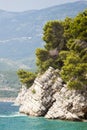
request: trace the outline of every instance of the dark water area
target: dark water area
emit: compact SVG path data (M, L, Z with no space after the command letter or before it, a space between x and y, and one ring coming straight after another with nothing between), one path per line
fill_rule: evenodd
M19 107L18 106L14 106L13 103L5 103L1 102L0 105L0 130L87 130L87 123L85 122L73 122L69 121L53 120L49 120L42 117L32 117L20 114L18 112Z

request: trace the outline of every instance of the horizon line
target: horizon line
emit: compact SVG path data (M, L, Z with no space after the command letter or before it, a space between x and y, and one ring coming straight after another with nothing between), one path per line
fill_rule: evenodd
M11 11L13 10L9 10L1 9L0 7L0 11L5 12L6 12L19 13L31 11L38 11L50 8L57 6L62 6L68 4L76 3L81 2L87 2L87 0L82 0L84 1L80 0L79 1L69 2L55 5L41 8L37 9L39 8L33 9L23 10L15 11L17 10L13 11L15 10Z

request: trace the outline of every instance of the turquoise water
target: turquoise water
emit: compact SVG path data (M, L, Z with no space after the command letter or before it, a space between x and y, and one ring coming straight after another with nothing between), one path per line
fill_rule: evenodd
M84 122L72 122L66 121L54 120L50 120L43 118L39 117L41 118L35 117L30 117L23 115L19 114L18 111L18 107L12 105L12 103L0 103L0 130L87 130L87 124L86 122L82 123Z

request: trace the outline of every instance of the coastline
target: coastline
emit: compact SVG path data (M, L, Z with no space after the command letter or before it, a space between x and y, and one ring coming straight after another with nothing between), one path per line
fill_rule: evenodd
M0 97L0 102L15 102L16 97L9 97L11 98L5 97ZM13 92L17 92L19 91L13 88L7 87L0 87L0 91L4 91L7 92L8 91Z
M7 87L0 87L0 90L3 91L12 91L16 92L17 90L13 88Z
M15 98L0 98L0 102L15 102Z

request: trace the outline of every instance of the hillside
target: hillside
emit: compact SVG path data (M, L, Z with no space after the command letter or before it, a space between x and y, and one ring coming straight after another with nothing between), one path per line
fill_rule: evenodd
M77 13L83 11L87 6L87 2L85 1L81 1L77 2L71 3L55 6L49 8L38 10L34 10L17 13L13 12L9 12L1 10L0 11L0 58L4 58L4 61L8 59L10 64L10 60L15 60L16 62L20 62L26 60L24 59L28 59L27 62L29 62L28 67L32 68L32 66L30 63L32 62L34 68L35 62L35 49L38 47L42 47L44 43L43 42L41 38L42 36L42 29L45 23L49 20L53 20L57 19L58 20L63 19L68 16L69 17L73 17L77 15ZM0 59L0 63L2 62ZM6 66L8 65L4 63ZM2 69L1 65L0 68ZM13 66L15 66L14 64Z
M43 47L44 43L41 38L42 36L43 31L42 29L45 23L50 20L60 20L65 18L66 17L73 17L77 15L80 12L87 8L87 1L80 1L78 2L70 3L56 6L44 9L38 10L34 10L17 13L13 12L9 12L2 10L0 10L0 79L0 89L2 89L0 96L1 94L2 98L4 94L6 94L2 88L8 87L14 88L19 88L20 86L20 85L17 79L16 71L20 68L32 70L34 71L35 67L35 52L36 48L41 47L39 48ZM13 96L16 95L14 92ZM8 96L10 95L8 94L7 94Z

